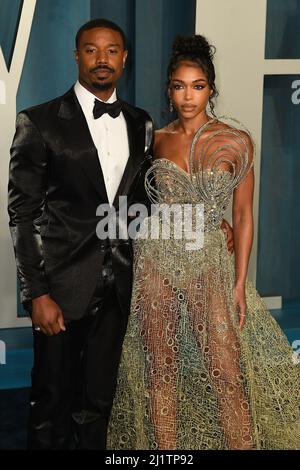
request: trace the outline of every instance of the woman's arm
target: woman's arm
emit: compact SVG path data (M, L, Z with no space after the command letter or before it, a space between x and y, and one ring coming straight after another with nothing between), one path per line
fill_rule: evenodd
M246 315L245 285L253 239L253 203L254 181L254 173L252 167L244 181L235 189L233 199L233 229L235 244L235 304L239 311L239 325L241 329L244 326ZM248 167L252 164L253 156L253 148L250 137L246 134L249 156Z

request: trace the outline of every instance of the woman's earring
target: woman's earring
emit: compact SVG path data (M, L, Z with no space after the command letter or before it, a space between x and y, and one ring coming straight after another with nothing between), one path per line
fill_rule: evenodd
M171 100L171 98L169 104L169 110L171 114L174 110L173 104Z

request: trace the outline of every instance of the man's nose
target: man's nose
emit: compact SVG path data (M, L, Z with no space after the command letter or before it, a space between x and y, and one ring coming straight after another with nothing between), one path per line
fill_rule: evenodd
M103 52L99 51L97 55L96 60L98 64L105 63L103 64L107 63L108 59L108 57L106 53L107 52L101 51Z

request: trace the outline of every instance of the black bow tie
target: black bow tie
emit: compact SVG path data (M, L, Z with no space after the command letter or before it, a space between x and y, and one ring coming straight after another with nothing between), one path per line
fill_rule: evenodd
M95 100L95 105L94 103L93 113L94 119L96 119L100 118L103 114L107 113L113 118L114 118L118 117L121 111L122 107L121 102L118 100L112 103L108 103L100 101L96 99Z

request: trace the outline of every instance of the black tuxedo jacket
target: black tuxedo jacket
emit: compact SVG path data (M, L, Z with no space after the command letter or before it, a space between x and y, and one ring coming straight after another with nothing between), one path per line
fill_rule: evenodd
M11 150L8 209L10 218L10 225L21 288L21 299L26 309L30 311L31 299L47 293L59 304L66 320L78 319L83 316L93 295L100 272L105 250L111 250L112 260L118 298L125 314L129 313L132 282L132 245L130 240L114 239L100 240L96 234L96 226L100 219L95 212L100 203L108 203L101 165L82 110L72 88L64 95L44 104L30 108L18 114L16 130ZM128 132L130 155L114 201L114 207L118 212L118 196L128 196L128 206L136 202L148 203L144 187L144 176L151 162L150 152L153 135L152 120L146 112L123 102L122 111L126 120Z

